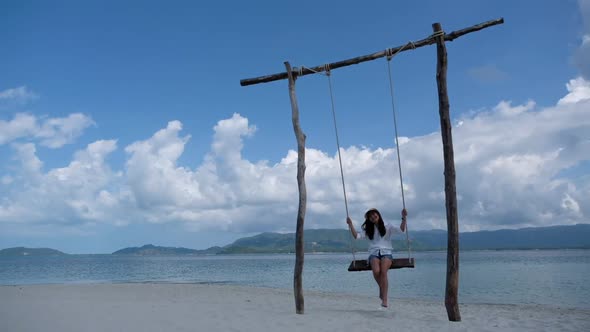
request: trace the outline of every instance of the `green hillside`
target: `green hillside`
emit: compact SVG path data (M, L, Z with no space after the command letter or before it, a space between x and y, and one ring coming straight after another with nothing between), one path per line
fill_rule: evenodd
M9 248L0 250L0 256L54 256L67 255L60 251L54 249L46 248L35 248L17 247Z
M579 224L571 226L559 226L506 230L471 232L460 233L460 246L461 250L502 249L540 249L563 248L590 248L590 224ZM229 245L222 248L219 253L223 254L236 253L294 253L295 234L263 233L258 235L240 239ZM349 231L345 229L304 230L304 247L306 252L351 252L351 236ZM436 250L445 250L447 245L447 232L443 230L431 230L427 231L415 231L409 233L411 249L415 251ZM393 247L398 250L404 250L408 247L404 234L394 238ZM358 240L353 242L356 251L365 251L367 247L367 242L363 240Z

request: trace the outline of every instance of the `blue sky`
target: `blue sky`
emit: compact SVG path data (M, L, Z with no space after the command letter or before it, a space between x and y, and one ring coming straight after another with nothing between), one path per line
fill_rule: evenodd
M284 71L283 62L309 67L363 55L428 37L436 21L448 32L503 16L505 23L460 38L447 44L449 58L448 81L456 159L460 225L461 231L584 223L590 218L590 1L462 1L441 3L437 1L374 1L364 5L351 1L300 1L295 6L279 1L162 2L158 1L1 1L0 6L0 161L0 248L16 246L50 247L73 253L100 253L148 243L196 248L227 244L237 238L265 231L294 232L297 206L296 149L286 80L241 88L239 80ZM401 200L385 59L335 70L332 75L350 213L358 225L366 208L378 207L389 221L398 222ZM406 201L410 214L410 229L446 228L440 130L435 74L437 49L432 46L398 54L392 62ZM302 127L307 137L308 228L345 228L345 214L326 76L310 75L296 81Z

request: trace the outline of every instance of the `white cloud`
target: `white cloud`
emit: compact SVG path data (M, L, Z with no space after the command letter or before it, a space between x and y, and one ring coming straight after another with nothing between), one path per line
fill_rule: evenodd
M7 89L0 92L0 101L9 102L14 102L22 104L29 102L38 98L37 94L30 90L25 86L19 86L21 87Z
M37 176L40 172L42 168L43 164L36 156L36 148L34 144L30 143L24 144L14 144L13 146L17 153L18 157L21 162L21 170L23 174L31 179Z
M561 202L561 206L564 210L569 211L570 211L578 216L580 212L580 208L579 203L568 194L566 193L563 198Z
M235 113L232 118L220 121L214 128L215 132L211 151L203 164L194 171L177 165L177 160L180 156L189 137L180 137L181 124L177 121L170 122L166 128L159 131L148 140L136 142L125 148L129 155L126 172L127 178L138 208L147 213L146 220L154 222L184 221L193 229L211 228L228 229L242 229L250 227L242 222L247 219L254 220L257 216L246 213L250 209L256 210L249 205L271 208L273 204L284 203L294 190L280 178L287 176L291 178L290 168L280 164L270 167L263 163L253 164L241 158L242 138L250 136L255 131L255 127L249 125L247 119Z
M245 140L257 131L243 115L235 114L230 118L219 121L213 129L213 141L203 163L193 168L177 164L191 136L182 134L182 123L173 120L149 138L135 142L125 147L127 158L124 169L113 172L105 159L116 149L116 141L98 141L77 152L68 166L45 171L32 143L12 144L23 167L12 173L3 175L4 199L0 201L0 222L50 225L87 228L100 223L123 224L141 222L164 223L182 222L188 230L209 230L249 232L294 230L298 201L296 174L297 153L289 150L281 161L273 165L265 161L252 162L241 156ZM453 129L460 225L462 230L471 230L588 222L590 211L590 176L564 176L562 172L582 166L590 157L590 99L579 97L579 88L589 86L587 81L577 78L568 84L569 94L554 107L540 108L532 101L517 106L503 100L496 106L461 118ZM400 145L404 178L404 190L412 229L446 228L441 136L436 132L424 136L404 138ZM399 220L401 204L396 152L393 148L371 148L351 146L341 149L350 214L358 223L366 208L378 207L389 221ZM337 154L331 155L308 146L306 153L307 211L306 228L344 228L344 202ZM31 126L23 125L19 132L26 132Z
M33 136L37 128L37 118L32 115L19 113L14 116L12 120L8 121L0 120L0 145L5 144L19 138Z
M94 124L93 120L84 114L74 113L62 118L56 118L46 119L41 125L39 129L35 134L35 137L40 139L40 144L52 148L58 148L66 144L71 143L82 134L83 130Z
M23 113L17 113L11 121L0 120L0 145L19 140L38 140L41 145L51 148L58 148L75 141L82 133L85 129L94 124L94 121L89 117L80 113L74 113L62 118L40 118L34 115Z
M562 105L563 104L573 103L577 103L581 101L590 99L590 81L587 81L581 77L573 79L568 83L566 85L568 91L567 95L559 100L558 104Z
M127 161L126 172L127 179L139 207L155 210L165 206L187 205L191 204L191 193L198 193L198 189L192 185L192 174L190 170L176 165L177 160L184 151L184 146L189 137L179 137L178 134L182 128L181 122L173 121L168 123L167 128L160 130L147 140L133 143L124 150L130 155Z
M126 198L120 174L114 173L105 162L105 158L116 149L116 141L98 141L89 145L83 150L77 152L67 167L57 168L44 172L42 163L36 155L35 145L31 143L13 145L16 152L16 156L21 165L12 177L13 183L4 189L5 198L0 202L0 222L25 223L34 226L38 225L47 226L79 227L88 222L114 222L126 218L124 209L113 209L113 204L104 197L118 195L119 206L126 204Z
M506 101L501 101L494 109L494 111L506 116L515 116L531 110L535 108L535 103L532 101L528 101L527 104L513 107L510 102Z

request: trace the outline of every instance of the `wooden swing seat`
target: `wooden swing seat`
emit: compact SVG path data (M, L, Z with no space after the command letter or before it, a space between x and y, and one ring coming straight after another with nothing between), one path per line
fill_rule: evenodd
M414 258L395 258L392 262L390 269L413 268L415 267L414 262ZM348 271L370 271L371 268L366 259L362 260L353 260L348 268Z

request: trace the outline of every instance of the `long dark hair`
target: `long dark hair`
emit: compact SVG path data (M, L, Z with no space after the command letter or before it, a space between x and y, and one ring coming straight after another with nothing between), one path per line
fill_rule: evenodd
M379 232L382 237L386 234L386 230L383 219L379 211L378 210L373 208L373 209L368 210L365 214L365 221L362 225L362 228L369 239L373 240L374 235L375 231L375 224L369 220L369 214L373 212L376 212L379 218L379 219L376 226L379 231Z

